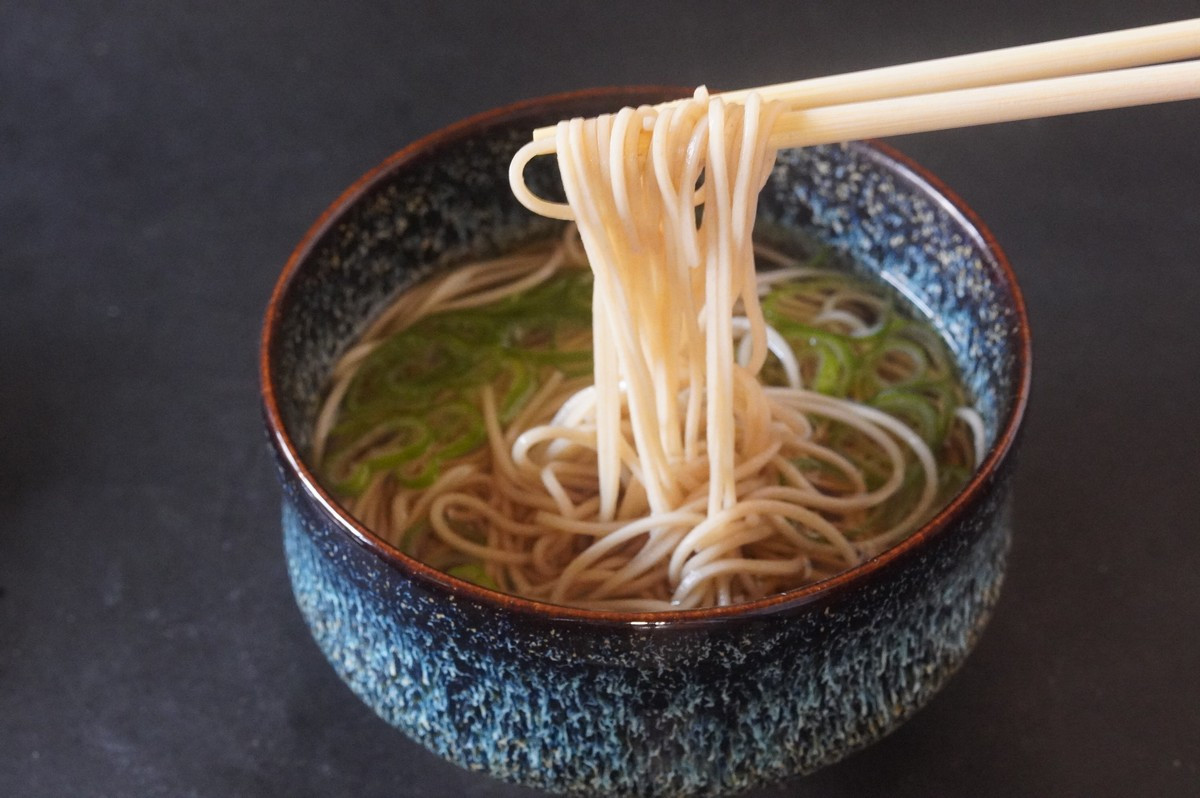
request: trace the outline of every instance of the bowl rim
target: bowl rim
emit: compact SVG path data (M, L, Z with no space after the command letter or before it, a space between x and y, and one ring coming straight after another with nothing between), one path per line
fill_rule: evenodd
M998 273L1011 294L1018 367L1012 405L992 446L967 483L946 505L904 540L862 563L826 579L754 601L722 607L651 612L625 612L568 607L534 600L485 588L442 572L400 551L352 517L320 483L307 466L282 421L271 356L285 298L301 267L356 202L409 162L484 127L502 123L542 108L612 98L617 105L636 97L673 97L689 95L690 89L667 86L617 86L578 90L527 99L470 116L418 139L389 156L352 183L316 219L293 250L275 284L266 307L259 349L260 398L268 436L283 464L351 541L405 576L421 583L426 590L439 590L486 607L548 620L642 627L706 625L726 619L747 619L785 614L834 597L904 561L947 533L953 521L980 498L1014 447L1030 396L1032 344L1026 305L1011 264L990 230L967 204L938 177L888 144L875 140L850 143L867 151L870 157L900 174L917 190L957 219L967 232L976 234L982 247L994 260Z

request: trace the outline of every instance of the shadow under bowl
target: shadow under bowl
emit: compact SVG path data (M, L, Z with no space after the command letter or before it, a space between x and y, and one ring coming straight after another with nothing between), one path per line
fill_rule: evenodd
M892 284L933 320L949 345L988 429L988 455L962 493L907 540L858 567L815 585L735 607L654 614L595 612L547 605L489 591L412 560L356 522L318 481L307 455L313 419L332 365L365 326L404 287L437 270L550 234L557 223L533 217L512 198L505 175L511 156L537 126L679 95L668 89L605 89L533 100L474 117L408 146L359 180L321 216L290 258L269 302L261 348L263 411L283 487L283 540L295 597L315 640L344 682L383 719L447 760L507 781L575 795L700 795L728 793L814 771L882 737L927 702L968 655L996 602L1006 563L1011 457L1029 389L1030 338L1023 302L1006 258L971 211L928 173L884 145L861 143L782 152L760 200L759 230L769 237L796 233L844 251L862 269ZM555 172L530 166L529 184L547 197L555 194Z

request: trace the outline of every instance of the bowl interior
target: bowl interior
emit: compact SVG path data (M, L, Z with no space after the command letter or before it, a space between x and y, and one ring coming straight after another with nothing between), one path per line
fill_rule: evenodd
M518 204L508 187L507 168L512 156L536 127L570 116L601 113L632 101L657 101L676 92L653 89L634 96L619 89L530 102L469 120L404 149L350 188L321 218L295 252L275 291L264 337L264 390L269 418L278 413L277 439L297 456L300 477L315 489L313 469L304 464L315 415L332 366L365 326L399 291L430 273L470 259L495 255L533 238L555 235L561 223L535 216ZM996 468L1012 441L1028 390L1029 340L1021 296L1003 255L968 209L902 156L880 145L858 143L782 152L760 200L758 234L774 240L801 238L835 247L864 271L882 277L931 319L947 341L984 420L990 452L982 471ZM547 198L562 199L556 171L550 159L536 159L527 172L530 187Z

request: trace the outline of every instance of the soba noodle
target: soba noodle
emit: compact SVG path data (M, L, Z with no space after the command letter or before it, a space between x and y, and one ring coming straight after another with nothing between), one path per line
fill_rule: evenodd
M560 123L553 143L569 205L554 205L532 196L519 178L526 161L547 147L533 144L514 161L514 192L531 209L575 222L553 246L463 267L405 293L339 361L316 425L314 455L360 521L429 563L490 587L550 603L629 611L681 609L737 603L775 594L852 566L898 542L930 515L941 492L938 459L927 440L946 437L960 472L981 458L978 414L939 392L940 417L906 403L912 391L881 391L875 406L820 392L834 385L836 350L805 359L797 353L797 330L820 346L820 327L866 343L887 334L898 343L875 349L869 373L884 386L942 386L950 369L933 335L897 328L880 297L835 282L812 294L791 289L815 278L813 270L769 249L758 254L775 268L756 275L753 233L756 198L775 160L765 141L778 110L752 96L744 105L726 105L699 92L691 102ZM369 391L402 363L411 391L435 418L387 417L376 409L354 422L347 405L375 407ZM495 335L467 313L509 313L503 346L490 350L470 337ZM591 266L591 329L565 309L586 290ZM554 347L532 366L504 347ZM404 349L449 331L464 337L446 336L433 353ZM459 377L428 380L425 365ZM802 312L811 326L796 327L788 315ZM490 376L485 385L471 382L475 371Z

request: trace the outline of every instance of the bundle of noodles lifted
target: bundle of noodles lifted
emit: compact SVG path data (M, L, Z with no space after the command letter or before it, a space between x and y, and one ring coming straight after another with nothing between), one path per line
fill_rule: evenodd
M483 586L549 603L621 611L653 611L728 605L786 591L849 568L903 539L961 486L982 454L980 417L967 407L940 338L880 290L764 248L756 249L752 240L757 196L774 163L766 138L778 110L753 96L743 105L727 105L699 90L692 101L560 123L553 139L527 146L513 162L514 191L524 204L546 215L574 220L558 242L459 268L405 292L339 362L317 423L315 454L326 482L361 522L414 557ZM551 204L531 194L521 178L525 162L554 148L569 205Z

